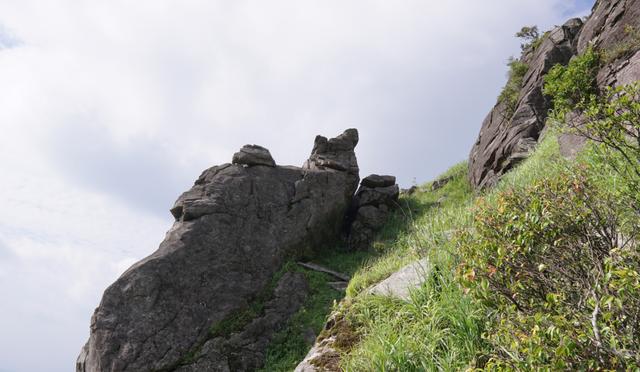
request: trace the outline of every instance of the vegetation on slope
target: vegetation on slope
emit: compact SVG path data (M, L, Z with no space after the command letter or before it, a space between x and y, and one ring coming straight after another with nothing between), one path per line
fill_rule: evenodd
M474 195L466 180L466 163L457 164L441 177L452 177L443 188L430 192L430 184L423 185L416 194L402 197L401 207L382 232L370 253L347 254L325 263L354 273L345 298L334 310L339 312L349 342L340 345L342 369L349 371L502 370L634 370L640 368L640 250L637 243L640 219L640 84L597 90L595 75L602 64L607 62L607 53L591 48L565 66L554 67L546 78L545 93L554 100L554 112L547 126L551 127L531 157L502 178L498 186L482 195ZM409 301L371 295L365 290L412 261L427 258L432 266L423 285L414 290ZM570 131L593 140L573 162L560 157L557 131ZM308 318L297 316L289 329L298 329L296 324L311 324L318 329L328 309L327 296ZM307 349L286 343L297 338L287 329L281 336L286 349L298 349L281 370L293 367Z
M524 78L529 69L529 65L519 59L514 58L510 58L508 62L509 71L507 75L508 79L506 83L498 97L498 103L503 103L505 108L504 113L506 119L510 119L514 114L517 107L520 92L523 86Z

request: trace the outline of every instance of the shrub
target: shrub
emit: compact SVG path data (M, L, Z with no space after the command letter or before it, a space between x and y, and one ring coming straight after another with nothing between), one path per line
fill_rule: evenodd
M593 101L597 96L596 76L600 63L600 54L593 47L589 47L582 55L572 58L568 65L564 66L559 64L552 67L545 77L544 93L552 98L555 112L557 116L563 117L568 112L585 107Z
M485 339L493 348L484 367L491 369L575 369L580 370L601 368L622 369L640 366L640 253L632 239L638 226L637 219L626 220L619 217L627 202L623 199L615 199L593 185L584 170L570 170L535 182L527 187L503 191L490 201L479 199L476 209L475 230L461 234L458 241L463 262L458 269L458 276L464 288L480 301L488 314Z
M625 86L608 87L600 98L591 102L585 109L580 122L569 122L570 126L578 133L609 148L621 155L625 161L630 174L619 167L614 167L628 179L640 179L640 83L636 82Z
M507 82L500 94L498 98L498 103L504 103L505 107L504 115L508 120L512 117L516 109L520 91L522 88L524 77L528 71L529 67L526 63L514 58L510 58L508 63L509 69Z

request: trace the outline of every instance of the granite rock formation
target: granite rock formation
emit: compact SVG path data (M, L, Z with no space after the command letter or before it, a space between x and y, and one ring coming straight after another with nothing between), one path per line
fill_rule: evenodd
M478 138L471 151L469 159L469 179L473 186L480 189L493 186L502 175L526 157L526 152L522 152L523 147L529 148L531 143L535 143L538 139L546 121L551 104L550 100L543 95L544 75L556 64L566 64L577 51L577 38L583 22L579 19L571 19L562 26L554 28L542 41L538 47L525 53L520 60L529 66L528 70L523 79L523 85L513 114L509 114L505 102L498 102L484 120Z
M605 51L613 49L632 38L626 30L630 27L637 32L640 28L640 0L599 0L595 4L589 17L583 22L578 19L572 19L565 24L552 30L535 50L526 50L521 58L522 62L528 64L529 70L524 78L524 84L519 94L517 108L511 117L507 117L505 104L499 102L491 111L483 123L477 140L471 151L469 159L469 178L473 186L479 189L490 187L506 172L526 157L538 140L544 128L551 101L542 94L543 78L552 66L557 63L566 64L573 56L581 54L591 45L599 50ZM610 86L624 85L640 80L640 50L635 46L600 68L597 78L597 84L600 89ZM560 141L562 153L570 157L574 155L584 143L583 139L567 134L561 134Z
M180 196L171 211L176 220L157 251L135 264L107 289L91 320L90 337L77 360L76 371L147 371L151 370L210 371L246 371L261 367L266 346L272 335L300 306L306 295L306 284L301 276L284 275L272 291L269 285L286 260L300 258L307 252L335 242L343 232L345 218L358 182L358 167L354 149L358 141L358 132L351 128L336 138L317 137L311 156L302 168L275 165L267 150L257 146L246 146L234 156L234 164L225 164L205 170L191 189ZM236 317L260 299L266 299L258 316L239 326ZM237 324L224 331L226 324Z

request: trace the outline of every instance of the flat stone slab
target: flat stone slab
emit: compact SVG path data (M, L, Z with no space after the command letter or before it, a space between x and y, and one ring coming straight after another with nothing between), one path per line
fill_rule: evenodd
M368 292L369 294L392 297L404 300L406 301L410 299L410 292L414 289L422 285L426 279L431 267L426 258L410 264L404 267L387 278L369 289Z

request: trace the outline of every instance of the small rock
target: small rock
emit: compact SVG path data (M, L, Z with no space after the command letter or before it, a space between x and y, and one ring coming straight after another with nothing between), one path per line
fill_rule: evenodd
M270 153L268 149L257 145L245 145L238 152L233 155L232 164L240 164L249 166L262 165L271 167L275 167L275 162Z
M443 187L453 179L453 176L449 176L433 181L433 182L431 186L431 191L435 191Z

